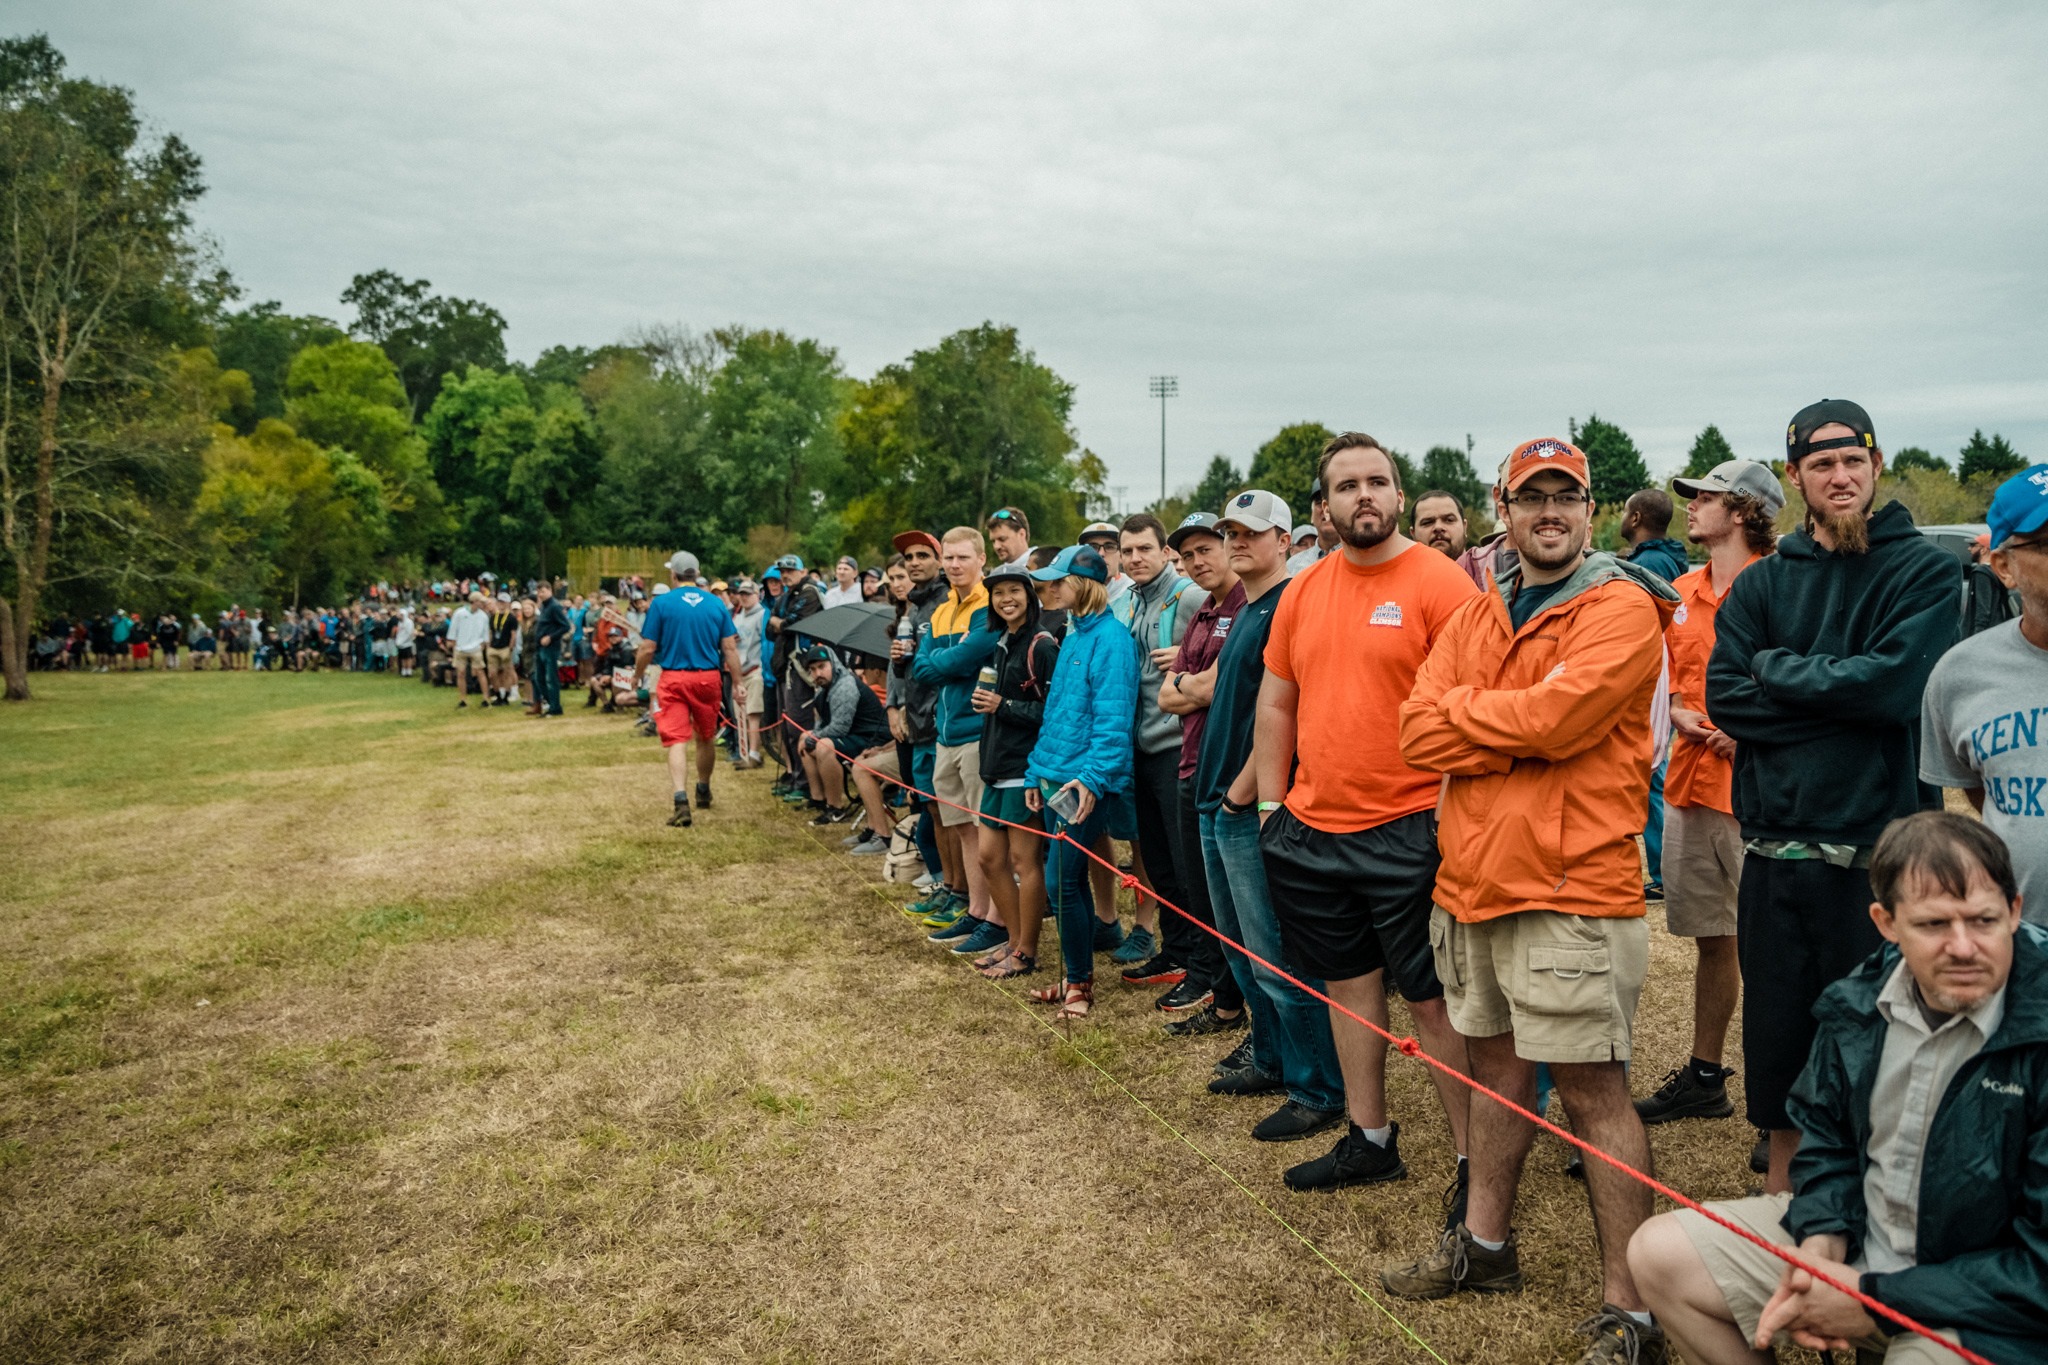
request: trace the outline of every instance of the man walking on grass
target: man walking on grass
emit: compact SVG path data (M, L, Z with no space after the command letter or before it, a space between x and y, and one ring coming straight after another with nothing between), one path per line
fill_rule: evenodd
M1445 773L1431 942L1452 1025L1466 1038L1472 1077L1531 1109L1538 1063L1548 1064L1573 1129L1584 1140L1639 1170L1649 1168L1647 1135L1631 1103L1623 1066L1631 1056L1633 1015L1647 969L1648 945L1637 831L1649 784L1652 689L1662 669L1662 630L1678 599L1665 580L1603 553L1587 553L1593 509L1586 457L1568 443L1545 437L1517 447L1502 474L1507 533L1519 559L1494 590L1467 600L1439 633L1400 712L1401 756L1416 769ZM1522 1283L1512 1219L1519 1181L1536 1129L1495 1103L1472 1104L1469 1119L1470 1185L1466 1219L1446 1230L1433 1253L1380 1274L1389 1292L1414 1299L1518 1289ZM1588 1161L1587 1174L1606 1302L1580 1329L1594 1338L1581 1361L1663 1364L1665 1345L1636 1291L1625 1259L1629 1238L1652 1211L1649 1190L1603 1162Z
M536 652L530 680L534 689L535 715L559 717L562 713L559 683L559 671L563 644L570 633L571 625L567 610L555 596L551 583L541 582L537 591L539 607L535 625Z
M1681 601L1666 632L1673 741L1667 767L1661 868L1651 870L1663 880L1667 928L1673 936L1693 939L1696 951L1692 1047L1688 1062L1671 1072L1656 1094L1635 1103L1646 1125L1687 1117L1726 1117L1734 1112L1727 1096L1723 1046L1741 992L1737 947L1737 896L1743 861L1741 829L1732 812L1733 738L1714 728L1704 708L1706 666L1714 647L1716 613L1739 574L1775 548L1773 521L1784 504L1782 489L1769 467L1737 459L1715 467L1703 479L1674 479L1674 488L1687 499L1687 536L1708 550L1709 563L1672 581Z
M669 825L687 828L692 822L685 743L695 737L696 805L700 810L712 806L710 781L716 758L722 667L737 694L742 683L736 629L728 608L708 591L698 588L699 560L688 551L679 551L668 560L672 589L655 597L643 620L632 680L637 690L651 664L661 668L655 699L654 719L672 781L673 807Z
M1767 1193L1789 1190L1789 1165L1800 1138L1785 1109L1785 1097L1807 1059L1815 1028L1812 1009L1824 989L1876 950L1880 937L1868 914L1870 852L1890 821L1940 804L1939 793L1918 783L1918 724L1926 680L1957 632L1961 568L1951 554L1919 534L1902 502L1874 509L1884 459L1867 412L1847 400L1826 400L1801 410L1787 429L1787 466L1808 508L1804 527L1780 539L1776 553L1740 575L1716 614L1716 643L1707 668L1706 709L1713 724L1736 740L1732 805L1746 841L1738 908L1747 1117L1770 1135Z
M1388 986L1400 989L1429 1053L1461 1072L1466 1065L1464 1040L1451 1028L1431 951L1430 916L1439 863L1435 811L1443 779L1404 761L1396 729L1387 723L1414 688L1417 670L1454 613L1478 592L1453 561L1399 533L1403 492L1394 459L1369 435L1346 431L1325 444L1318 476L1341 548L1295 576L1273 617L1257 714L1256 757L1263 861L1289 965L1324 982L1327 995L1353 1013L1386 1027ZM1331 1006L1330 1025L1342 1071L1349 1123L1334 1149L1285 1173L1291 1189L1326 1189L1406 1178L1395 1125L1386 1111L1386 1042ZM1432 1071L1458 1154L1466 1152L1467 1089L1455 1079ZM1452 1183L1452 1222L1458 1221L1466 1165L1461 1158Z

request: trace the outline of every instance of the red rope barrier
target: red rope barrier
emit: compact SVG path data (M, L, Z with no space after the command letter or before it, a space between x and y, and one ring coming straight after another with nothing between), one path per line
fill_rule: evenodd
M1879 1302L1809 1264L1792 1251L1772 1243L1502 1095L1426 1052L1416 1038L1399 1036L1366 1019L1159 895L1064 832L1057 833L989 816L917 788L901 778L888 775L850 755L841 754L846 762L920 797L1013 829L1023 830L1051 842L1064 842L1117 876L1122 886L1168 909L1295 987L1384 1039L1403 1055L1422 1061L1564 1141L1688 1209L1851 1298L1876 1315L1944 1347L1972 1365L1996 1365L1988 1359L1944 1337L1909 1316ZM777 721L808 737L815 734L784 714Z

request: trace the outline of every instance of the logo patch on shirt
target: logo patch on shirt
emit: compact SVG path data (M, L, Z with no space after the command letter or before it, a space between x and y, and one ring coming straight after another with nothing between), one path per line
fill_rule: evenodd
M703 595L693 591L682 593L682 600L693 606L701 603L704 599Z
M1987 1076L1980 1079L1983 1088L1997 1094L2012 1096L2024 1095L2023 1087L2015 1083L1999 1083Z
M1216 618L1212 631L1213 638L1221 640L1227 637L1234 617L1224 616Z
M1688 614L1688 606L1682 602L1676 609L1673 617L1672 624L1681 625L1686 622Z
M1369 625L1399 627L1404 623L1400 603L1390 601L1381 604L1372 610L1369 620Z

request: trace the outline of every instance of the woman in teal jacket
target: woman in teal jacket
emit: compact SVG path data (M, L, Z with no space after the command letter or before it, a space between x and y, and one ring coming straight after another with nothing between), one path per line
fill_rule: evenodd
M1043 722L1027 768L1026 803L1034 810L1045 810L1049 835L1046 878L1049 909L1057 923L1065 968L1063 985L1032 992L1034 1001L1059 1004L1056 1019L1085 1018L1092 1002L1095 914L1089 888L1089 861L1084 852L1107 826L1108 807L1129 796L1140 662L1135 642L1127 630L1106 612L1108 568L1098 551L1074 545L1032 576L1040 581L1057 582L1069 623L1044 708Z

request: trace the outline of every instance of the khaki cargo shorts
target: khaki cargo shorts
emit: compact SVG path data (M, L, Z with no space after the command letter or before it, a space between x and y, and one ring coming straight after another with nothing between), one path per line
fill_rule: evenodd
M1492 1037L1512 1031L1517 1057L1556 1064L1625 1061L1631 1057L1632 1019L1647 971L1648 935L1644 918L1595 918L1545 910L1524 911L1473 924L1461 924L1438 905L1431 910L1430 942L1452 1025L1466 1037Z
M511 669L513 656L510 647L502 649L486 646L484 652L486 661L493 672Z
M947 826L970 825L976 820L982 797L982 782L979 763L979 747L978 743L955 746L937 745L935 754L934 794L941 799L936 808L940 822Z
M1695 1248L1745 1338L1753 1340L1764 1311L1783 1279L1787 1263L1687 1208L1673 1214ZM1792 1248L1797 1244L1782 1224L1791 1199L1790 1193L1707 1203L1706 1207L1777 1246ZM1857 1349L1881 1356L1887 1365L1926 1365L1958 1361L1961 1357L1901 1328L1901 1335L1889 1337L1880 1334L1855 1342ZM1777 1345L1793 1345L1788 1337L1780 1333ZM1957 1340L1955 1332L1941 1331L1944 1338Z
M1736 935L1737 929L1737 897L1745 851L1738 821L1731 815L1706 806L1675 806L1666 804L1660 875L1663 883L1667 928L1675 936L1698 938Z
M453 657L455 672L458 678L466 676L476 679L481 683L485 677L485 667L482 649L455 650Z

